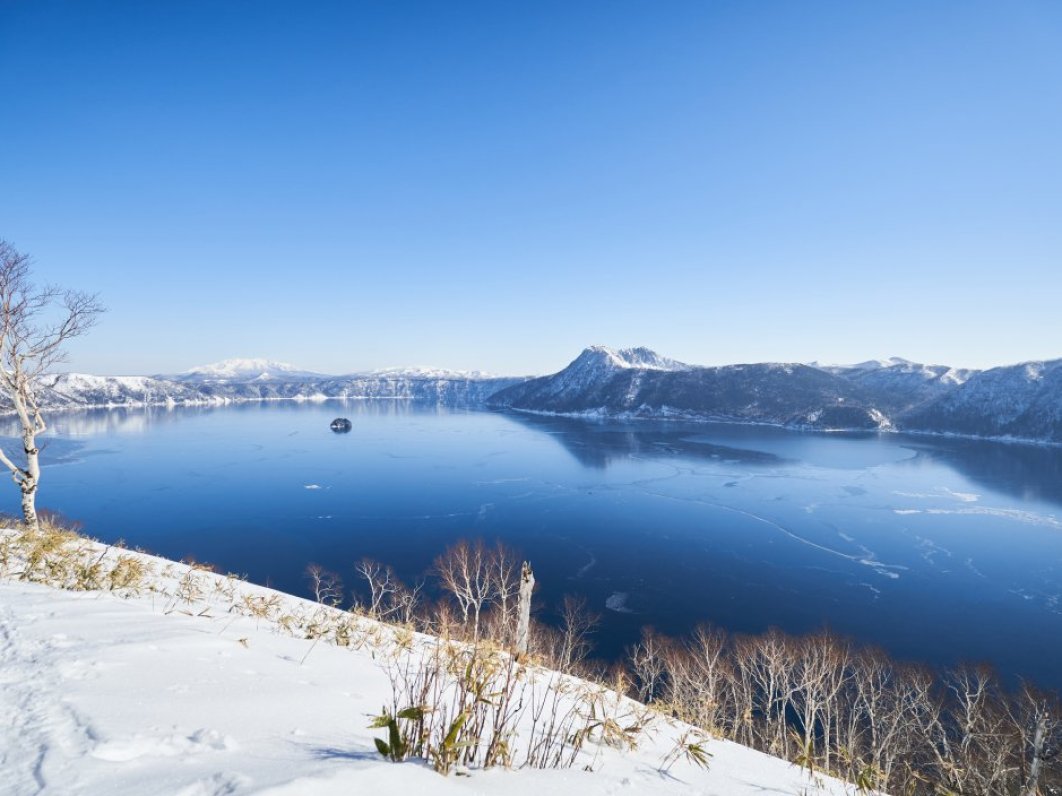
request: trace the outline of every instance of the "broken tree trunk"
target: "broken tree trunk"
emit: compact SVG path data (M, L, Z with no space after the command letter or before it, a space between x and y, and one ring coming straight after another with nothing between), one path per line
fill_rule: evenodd
M522 566L519 591L518 616L518 622L516 642L516 653L521 656L526 655L528 651L530 631L530 616L531 600L534 583L534 576L529 563L525 561Z

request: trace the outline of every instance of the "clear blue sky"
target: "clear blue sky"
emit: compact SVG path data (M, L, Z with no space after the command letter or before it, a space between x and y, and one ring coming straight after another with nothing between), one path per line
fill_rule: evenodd
M102 373L168 372L231 356L265 356L331 372L420 363L518 374L557 370L588 344L647 345L682 360L710 364L750 361L850 361L892 355L975 367L1062 355L1062 5L1056 2L382 2L64 2L0 0L0 235L34 256L40 278L99 292L110 309L101 326L71 349L71 368Z

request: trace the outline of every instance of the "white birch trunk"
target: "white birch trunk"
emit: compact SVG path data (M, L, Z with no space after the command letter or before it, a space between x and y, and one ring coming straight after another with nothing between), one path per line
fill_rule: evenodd
M62 358L62 349L65 342L84 333L93 326L103 307L93 295L51 286L36 287L30 279L29 257L0 239L0 392L10 399L18 416L22 431L23 455L17 464L0 448L0 465L7 468L21 492L21 502L25 524L35 528L39 527L35 503L41 473L36 437L47 429L38 404L37 394L42 376Z
M21 485L23 518L26 523L36 529L39 525L35 505L36 496L40 478L39 452L35 440L38 423L26 412L19 415L24 415L22 439L26 464Z
M46 428L38 410L30 410L22 390L22 374L16 370L13 379L17 387L11 395L12 401L22 429L21 435L25 462L24 466L18 466L0 451L0 462L8 468L21 493L21 504L24 522L35 530L40 527L35 505L36 495L40 478L39 450L36 445L36 436Z
M522 566L519 591L518 616L518 622L516 642L516 651L518 655L523 656L527 654L529 645L531 600L535 579L529 563L525 561Z
M1046 732L1046 717L1042 715L1037 715L1032 746L1032 759L1028 778L1022 796L1037 796L1039 792L1039 782L1044 755L1044 751Z

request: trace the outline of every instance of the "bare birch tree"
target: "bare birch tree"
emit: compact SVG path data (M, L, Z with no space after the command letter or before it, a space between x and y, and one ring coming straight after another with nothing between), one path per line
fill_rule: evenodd
M667 669L667 702L679 718L715 733L722 733L727 726L734 724L731 709L728 714L730 697L728 688L733 676L731 664L726 654L726 636L720 631L705 625L697 627L692 638L683 643L669 646L665 654Z
M488 549L481 540L471 542L460 540L435 559L434 569L444 590L451 595L457 604L466 629L471 621L471 636L475 641L480 638L482 616L484 611L493 606L498 610L500 617L500 635L510 637L513 614L516 607L513 597L517 594L516 557L499 542L493 549Z
M64 358L64 344L91 329L104 309L95 295L46 285L37 287L31 280L30 258L5 241L0 240L0 390L11 403L21 427L22 455L17 463L0 448L0 463L7 467L20 491L24 522L34 528L38 527L36 501L41 475L37 436L48 429L37 399L43 377Z
M642 627L641 641L628 647L627 654L629 664L636 678L638 700L647 704L657 700L661 697L667 671L666 660L666 650L671 644L670 640L660 635L650 627Z
M307 568L306 572L316 601L321 604L337 608L343 601L343 583L339 575L324 568L319 565L311 563Z
M368 603L361 601L355 593L355 606L373 618L388 622L395 622L408 625L413 623L421 600L424 582L415 582L411 587L404 583L397 575L392 567L383 565L371 559L366 558L354 566L356 574L367 583L369 591Z
M1037 796L1041 791L1041 779L1046 764L1062 754L1062 711L1056 697L1044 693L1024 682L1009 711L1019 735L1023 761L1026 772L1020 796Z
M600 616L590 611L584 598L566 595L563 600L561 611L561 628L562 638L559 667L562 671L570 672L587 659L593 648L590 637L600 621Z
M461 612L463 624L467 627L472 620L472 639L478 639L481 613L493 594L493 573L490 564L490 555L480 539L473 544L462 539L435 560L435 569L443 587L456 601Z

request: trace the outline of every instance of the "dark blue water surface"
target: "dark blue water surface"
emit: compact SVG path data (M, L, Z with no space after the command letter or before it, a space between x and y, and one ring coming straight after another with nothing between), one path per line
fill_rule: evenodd
M991 662L1009 676L1023 675L1052 688L1062 688L1062 449L887 435L828 435L719 424L589 422L487 412L452 412L403 404L334 401L320 404L272 403L205 409L88 412L53 416L39 503L82 522L87 532L106 541L119 540L174 558L191 557L285 590L306 593L305 566L312 561L340 572L352 586L354 563L366 556L387 562L410 580L424 573L447 545L460 538L501 539L532 561L540 586L539 599L544 618L566 593L582 594L604 617L597 639L600 656L615 656L648 624L667 633L683 633L705 620L737 632L759 632L772 625L797 633L827 626L862 641L881 645L901 658L943 664L964 660ZM353 432L334 435L327 426L337 414L353 419ZM14 487L0 492L1 510L18 511Z

